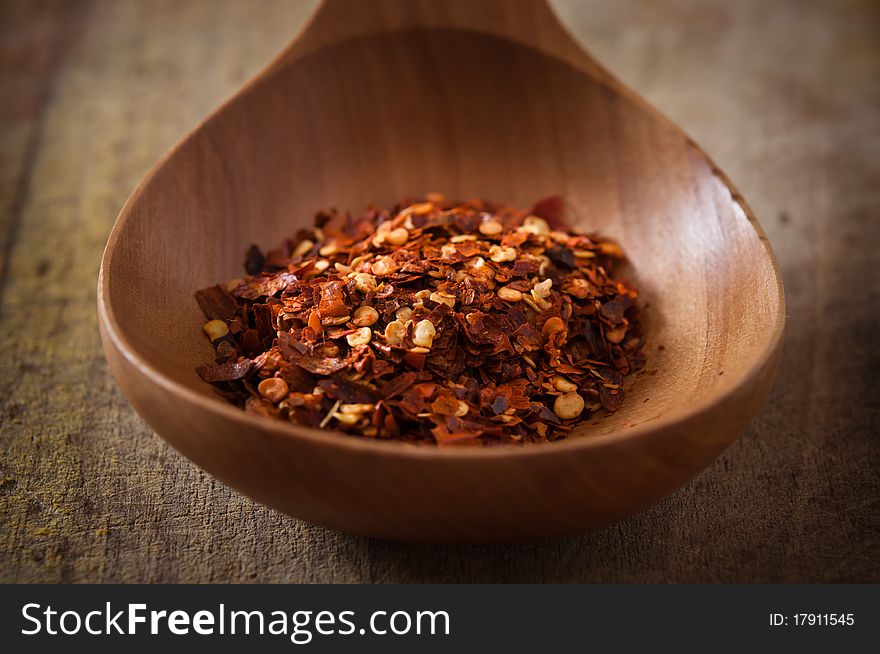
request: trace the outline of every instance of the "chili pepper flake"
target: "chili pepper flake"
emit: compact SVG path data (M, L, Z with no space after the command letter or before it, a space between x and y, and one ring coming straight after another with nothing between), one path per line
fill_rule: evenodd
M196 298L208 321L203 327L216 351L215 362L197 367L200 378L213 384L220 395L250 413L316 427L326 427L355 436L448 446L539 443L566 438L574 427L591 420L598 411L616 411L625 400L624 379L645 366L637 289L613 273L625 257L619 245L596 234L583 234L566 228L563 199L556 196L537 201L528 212L486 201L451 202L437 193L404 201L387 210L369 206L360 216L325 210L315 216L315 229L303 229L266 255L255 245L245 253L245 277L196 292Z

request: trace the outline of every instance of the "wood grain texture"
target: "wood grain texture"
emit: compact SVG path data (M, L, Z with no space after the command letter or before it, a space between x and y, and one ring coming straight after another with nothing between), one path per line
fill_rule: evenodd
M135 416L109 377L97 344L93 286L100 250L120 204L158 155L285 44L309 7L279 2L128 5L107 2L78 6L72 38L61 39L62 56L38 74L53 92L12 126L33 132L33 153L17 162L4 123L2 204L10 253L0 317L3 458L0 467L0 579L10 581L795 581L878 580L878 477L880 446L877 441L877 227L870 222L878 204L878 51L874 42L879 18L871 3L721 3L691 8L689 3L554 3L565 21L603 63L687 129L732 177L764 221L785 276L789 317L786 351L774 394L744 436L705 474L659 505L617 525L578 538L520 547L452 547L403 545L347 536L286 519L227 490L162 444ZM17 35L30 34L34 53L45 44L45 17L17 15ZM8 32L3 34L3 84L9 79Z

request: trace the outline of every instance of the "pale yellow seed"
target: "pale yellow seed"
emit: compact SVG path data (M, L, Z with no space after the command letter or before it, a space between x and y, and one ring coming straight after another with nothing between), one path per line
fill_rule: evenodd
M363 293L367 293L376 291L377 287L376 279L373 275L366 273L356 273L354 277L355 287L357 290Z
M387 235L391 228L391 221L387 221L379 225L374 236L371 241L373 246L378 248L382 246L384 242Z
M204 324L203 329L206 334L212 342L224 337L229 333L229 328L223 320L215 319L209 321Z
M522 228L526 232L540 236L547 236L550 232L549 224L542 218L535 216L529 216L523 221Z
M593 258L596 256L595 252L588 250L574 250L573 253L576 258L585 258L583 259Z
M544 255L540 255L539 258L541 262L539 268L539 275L546 276L550 265L551 265L551 261L548 257Z
M535 313L539 314L547 308L536 302L533 297L529 294L524 294L522 299L525 304L532 309ZM543 303L546 303L545 299L540 301ZM549 302L548 305L549 308Z
M403 342L406 332L405 324L399 320L396 320L389 323L386 327L384 333L384 337L387 345L399 345Z
M457 417L462 417L468 413L469 407L466 402L459 400L457 409L454 415Z
M441 246L441 254L443 258L449 258L454 257L457 253L457 249L454 244L448 243Z
M372 254L366 254L357 257L351 261L350 266L353 270L362 271L361 267L365 263L372 257Z
M338 422L347 426L352 426L356 424L361 418L361 414L334 413L333 416Z
M288 395L289 391L288 385L282 378L274 377L265 379L258 384L258 392L264 397L274 403L278 403Z
M552 305L551 301L545 298L535 298L533 293L529 295L524 295L522 299L539 313L548 310Z
M522 300L522 293L518 290L506 286L498 289L497 294L499 298L505 301L512 302L517 302Z
M421 320L415 325L413 339L413 343L418 346L430 348L436 335L436 327L428 320Z
M495 262L504 262L515 261L517 257L516 251L514 248L504 247L497 245L491 245L489 251L490 259Z
M321 323L325 326L336 326L341 325L347 323L350 319L350 315L344 315L346 316L333 317L329 317L322 319Z
M326 257L332 255L336 253L338 249L336 243L330 244L324 246L320 248L319 252L320 256Z
M449 239L450 243L458 243L472 241L478 240L477 239L476 235L470 234L461 234L452 237Z
M562 375L554 375L551 379L551 383L555 389L561 392L566 393L577 391L578 387L577 385Z
M487 236L494 236L500 234L504 229L502 224L496 220L489 220L480 224L479 229L480 233Z
M446 304L451 307L454 307L456 302L456 298L450 294L437 291L439 292L434 292L429 296L431 300L438 303L442 303Z
M389 257L381 257L372 263L372 271L374 275L381 277L393 274L398 268L397 264Z
M405 306L399 308L395 313L395 317L399 320L404 323L412 319L413 313L413 309L409 307Z
M577 392L569 392L556 398L553 409L555 414L561 419L566 420L577 418L583 411L585 404L584 399Z
M560 231L550 231L549 237L554 241L558 243L563 244L567 243L569 239L569 235L564 232Z
M359 327L368 327L374 324L378 321L379 315L378 311L374 308L370 306L361 306L353 313L353 324Z
M303 279L311 279L319 275L330 267L330 262L325 259L318 259L315 263L311 270L303 274ZM320 266L317 264L322 264Z
M385 240L392 245L397 246L403 246L409 239L409 234L408 230L402 227L400 227L391 231L385 236Z
M315 244L313 241L307 239L300 242L292 252L292 258L301 257L313 249Z
M333 264L337 271L345 275L347 275L353 272L351 267L347 265L338 262Z
M226 285L227 291L232 292L244 281L240 278L233 278L228 281Z
M338 413L349 414L361 414L374 410L374 405L367 403L353 403L351 404L341 404L338 409Z
M414 294L414 298L417 300L421 300L428 299L431 294L431 290L425 289Z
M431 212L433 210L434 206L432 202L424 202L411 205L409 208L413 214L418 215L424 215Z
M550 290L552 286L552 279L547 279L535 285L531 292L533 296L536 300L550 296Z
M346 336L346 340L350 346L354 347L368 344L372 337L372 330L368 327L361 327L353 333Z

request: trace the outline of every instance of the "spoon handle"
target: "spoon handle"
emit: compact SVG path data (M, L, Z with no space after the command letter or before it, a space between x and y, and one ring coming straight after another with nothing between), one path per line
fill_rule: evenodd
M274 66L285 65L313 51L350 38L405 29L434 28L479 32L506 39L528 46L560 59L596 77L611 81L611 77L591 56L586 53L561 23L546 0L323 0L302 31L274 62Z

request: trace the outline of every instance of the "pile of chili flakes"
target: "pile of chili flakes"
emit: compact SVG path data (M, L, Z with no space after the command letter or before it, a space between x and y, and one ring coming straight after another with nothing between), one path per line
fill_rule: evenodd
M644 365L636 288L612 275L614 266L625 259L619 245L604 238L568 231L561 218L563 207L560 197L545 198L527 212L483 201L452 203L437 193L399 204L389 211L369 207L359 218L333 211L317 213L314 229L305 230L264 256L255 245L246 253L246 277L197 292L196 297L209 322L203 327L216 350L216 363L198 367L197 373L224 397L252 413L319 428L328 427L356 436L438 444L515 444L558 440L599 411L616 411L623 400L623 378Z

